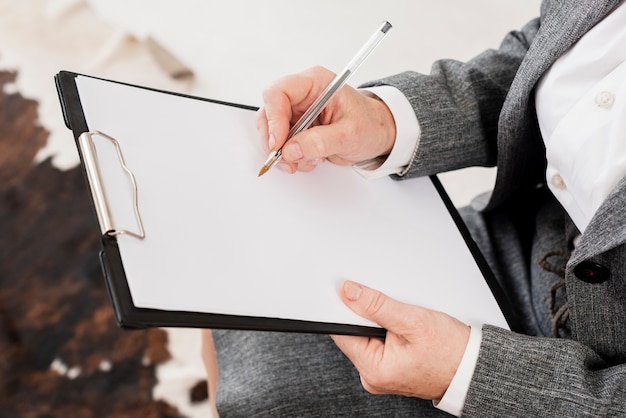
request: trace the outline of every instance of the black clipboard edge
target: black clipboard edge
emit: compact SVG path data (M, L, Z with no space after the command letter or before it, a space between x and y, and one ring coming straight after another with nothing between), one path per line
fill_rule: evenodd
M63 116L66 126L73 131L75 140L76 141L81 133L87 130L87 128L82 111L82 107L75 83L75 78L78 74L65 71L60 71L55 77L55 82Z
M216 314L197 312L162 310L146 308L139 308L134 305L121 260L119 249L116 238L105 236L102 240L103 249L100 253L100 259L106 284L116 317L119 326L125 329L142 329L154 327L170 327L250 330L255 331L271 331L355 335L384 338L386 332L383 328L295 320L274 318Z
M79 118L85 121L81 111L82 107L77 108L74 104L79 104L80 102L74 79L79 76L95 79L135 88L139 88L160 93L218 104L256 111L258 107L218 100L171 91L165 90L134 84L88 75L67 71L60 71L55 77L58 92L60 97L73 96L71 101L61 100L61 105L68 128L73 130L72 123L77 120L70 116L76 116L80 113Z
M521 323L518 318L509 299L504 292L483 255L478 246L472 237L465 223L462 219L457 209L454 205L438 177L433 175L430 178L454 221L479 268L499 307L502 312L507 323L512 331L521 332Z
M153 327L192 327L291 332L355 335L383 338L387 332L383 328L273 318L240 316L180 311L168 311L135 307L132 301L116 239L112 237L102 237L101 266L118 325L125 329L143 329ZM56 84L65 123L73 131L75 142L83 132L88 131L75 81L78 75L166 94L257 111L257 107L238 104L147 87L61 70L55 77ZM516 331L521 329L511 304L500 286L462 219L437 176L433 174L430 178L454 221L496 300L511 330ZM86 180L86 174L81 155L81 165Z

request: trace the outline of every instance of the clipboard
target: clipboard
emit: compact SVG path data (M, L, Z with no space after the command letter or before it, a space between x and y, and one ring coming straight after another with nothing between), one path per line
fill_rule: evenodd
M65 124L72 130L100 229L102 271L119 327L129 329L156 327L212 328L359 335L384 338L385 330L352 313L339 299L338 287L347 278L378 289L399 300L441 310L475 326L487 323L515 330L517 324L510 305L437 177L397 181L387 178L366 181L351 168L324 164L313 172L288 175L277 169L257 179L257 171L266 157L257 141L254 125L255 107L191 96L61 70L55 77Z

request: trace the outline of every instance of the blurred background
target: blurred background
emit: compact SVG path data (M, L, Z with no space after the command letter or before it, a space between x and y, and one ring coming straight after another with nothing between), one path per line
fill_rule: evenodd
M468 59L488 48L496 48L507 32L520 27L538 14L539 0L441 0L436 2L413 0L341 0L291 1L283 0L243 1L179 0L175 3L164 0L0 0L0 67L21 69L17 82L22 93L40 100L40 112L43 123L54 127L62 123L51 78L58 70L68 70L233 102L257 106L261 104L260 90L278 77L316 65L322 65L339 72L382 20L389 20L395 28L350 81L350 85L411 69L427 73L433 61L440 58ZM448 190L457 204L464 204L478 191L490 188L493 173L488 169L472 169L467 172L442 176ZM70 137L64 130L51 130L53 138L40 156L54 155L57 166L68 167L78 160ZM193 76L175 78L170 76L182 68L190 70Z
M17 95L36 104L36 114L32 123L45 132L45 138L34 154L31 164L47 162L56 170L64 172L77 168L78 158L71 132L64 126L53 78L58 71L67 70L152 87L242 104L260 106L262 88L279 77L319 64L339 72L384 19L395 27L350 81L351 85L407 70L428 72L432 62L439 58L466 60L488 48L497 48L503 36L539 14L539 0L338 0L267 0L253 1L177 0L0 0L0 73L9 74L2 85L2 94L9 100ZM157 363L150 391L152 398L174 406L171 416L208 416L206 403L189 401L189 389L204 376L199 354L199 334L193 330L163 330L167 336L168 359ZM492 188L494 169L473 168L444 174L440 177L456 206L466 205L474 195ZM6 105L0 109L6 116L0 120L0 141L11 141L20 131L20 126L5 127L16 117L9 117ZM63 378L70 379L71 366L63 358L51 356L62 363L41 363ZM6 157L0 156L0 171L7 179L11 176ZM4 240L2 262L9 260L11 242ZM5 196L1 214L11 214ZM9 270L0 266L0 275Z

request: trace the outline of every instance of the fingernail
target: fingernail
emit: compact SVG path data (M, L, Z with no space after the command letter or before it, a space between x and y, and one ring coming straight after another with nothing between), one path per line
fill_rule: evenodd
M292 144L286 145L283 151L286 155L288 160L295 161L297 161L303 158L303 155L302 150L299 144L296 143Z
M355 301L359 299L363 291L363 287L353 282L348 281L344 283L344 291L346 298L352 301Z
M270 150L274 150L274 149L276 142L275 138L273 134L270 134L268 140L268 145Z

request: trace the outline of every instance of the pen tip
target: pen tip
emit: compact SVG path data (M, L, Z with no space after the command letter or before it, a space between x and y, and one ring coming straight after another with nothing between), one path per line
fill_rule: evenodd
M262 176L264 174L268 171L269 167L265 165L260 169L260 170L258 174L258 177Z
M280 159L281 155L280 149L279 151L274 151L270 154L265 163L260 170L258 174L258 178L264 174Z

